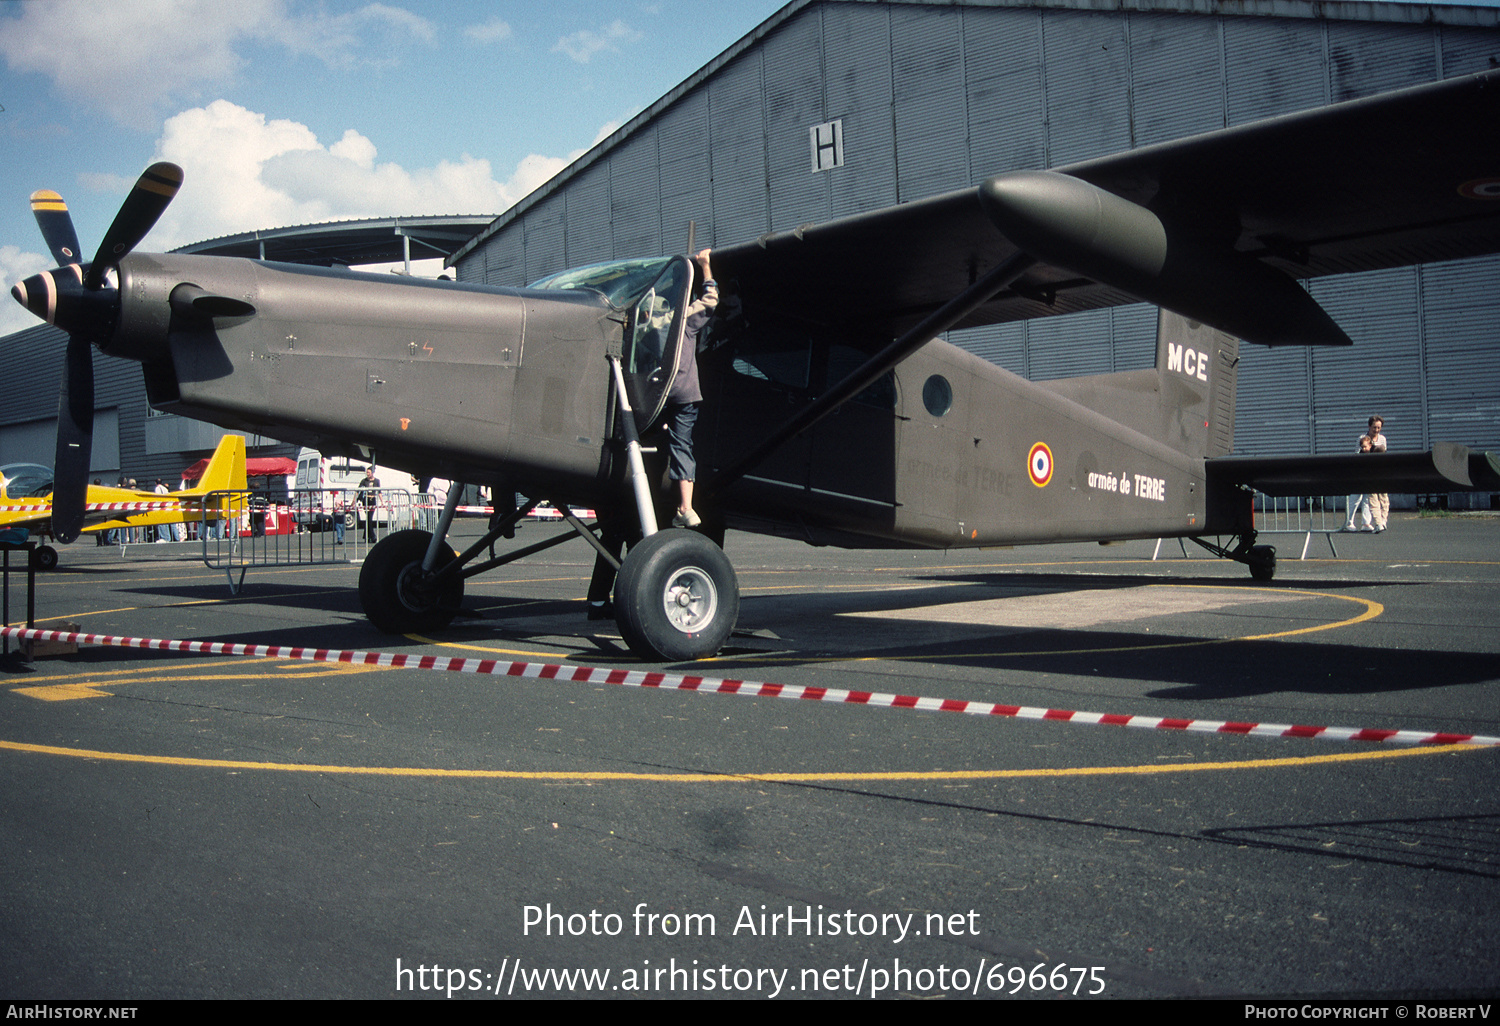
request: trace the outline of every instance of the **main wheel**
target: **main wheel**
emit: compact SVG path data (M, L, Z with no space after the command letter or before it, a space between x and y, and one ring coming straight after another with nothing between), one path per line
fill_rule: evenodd
M682 661L709 657L718 652L734 628L738 611L737 581L732 566L720 548L697 532L681 529L659 531L631 549L623 561L615 586L616 621L628 646L640 657L651 661Z
M58 566L59 558L57 550L51 546L43 544L33 550L31 557L31 568L37 571L52 571Z
M377 629L389 633L436 630L446 626L458 611L463 599L463 579L458 577L449 580L437 594L421 587L423 576L421 565L432 537L428 531L406 530L389 535L371 549L360 571L359 596L366 615ZM435 569L439 569L458 558L450 547L443 543L439 548Z
M1252 578L1258 581L1269 581L1273 579L1276 568L1276 550L1273 546L1265 545L1252 546L1248 555L1248 564Z

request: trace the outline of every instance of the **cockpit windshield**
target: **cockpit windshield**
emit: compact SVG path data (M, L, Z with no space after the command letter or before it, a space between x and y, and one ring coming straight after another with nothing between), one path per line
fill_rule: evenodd
M28 463L14 463L0 466L0 481L3 481L6 494L10 499L23 498L44 497L52 492L54 476L50 468L40 465Z
M529 288L555 290L587 288L602 293L614 307L621 308L632 304L658 277L671 262L673 258L649 258L611 261L563 271L543 278L531 284Z

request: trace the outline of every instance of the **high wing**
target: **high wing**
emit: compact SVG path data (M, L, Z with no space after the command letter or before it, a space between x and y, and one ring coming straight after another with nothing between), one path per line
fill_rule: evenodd
M1023 247L1041 260L1023 276L953 325L959 327L1053 315L1146 300L1263 344L1347 344L1348 340L1312 303L1294 279L1500 252L1500 71L1493 71L1328 106L1054 169L1080 186L1082 205L1093 203L1090 185L1157 220L1167 249L1164 268L1146 276L1071 237L1051 252L1037 252L1053 242L1050 222L1040 234L1000 228L987 192L1006 189L1006 175L971 188L879 211L775 233L714 252L716 271L757 310L847 329L877 342L901 333ZM1109 249L1111 225L1105 223L1098 239Z

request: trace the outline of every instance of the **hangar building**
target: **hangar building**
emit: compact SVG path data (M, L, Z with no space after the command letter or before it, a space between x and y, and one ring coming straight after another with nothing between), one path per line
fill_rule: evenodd
M1052 167L1299 110L1500 66L1500 10L1446 5L1283 0L961 0L940 4L846 0L794 0L475 236L451 258L460 280L517 287L564 268L610 259L684 252L693 221L698 245L721 245L962 188L1001 172ZM1500 256L1319 279L1310 290L1356 341L1352 350L1242 348L1236 452L1249 454L1350 452L1370 413L1382 413L1393 448L1416 449L1441 439L1500 451ZM1155 341L1155 309L1138 305L952 332L950 340L1027 378L1041 380L1151 366Z

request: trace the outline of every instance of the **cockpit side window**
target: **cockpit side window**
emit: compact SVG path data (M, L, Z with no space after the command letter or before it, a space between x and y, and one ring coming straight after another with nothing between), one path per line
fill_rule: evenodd
M0 465L0 479L4 480L7 495L10 499L44 497L53 491L53 473L49 468L36 464L23 464Z
M531 284L528 288L553 290L572 289L589 289L603 294L615 308L630 306L661 274L672 262L672 258L651 258L612 261L569 269L543 278Z

